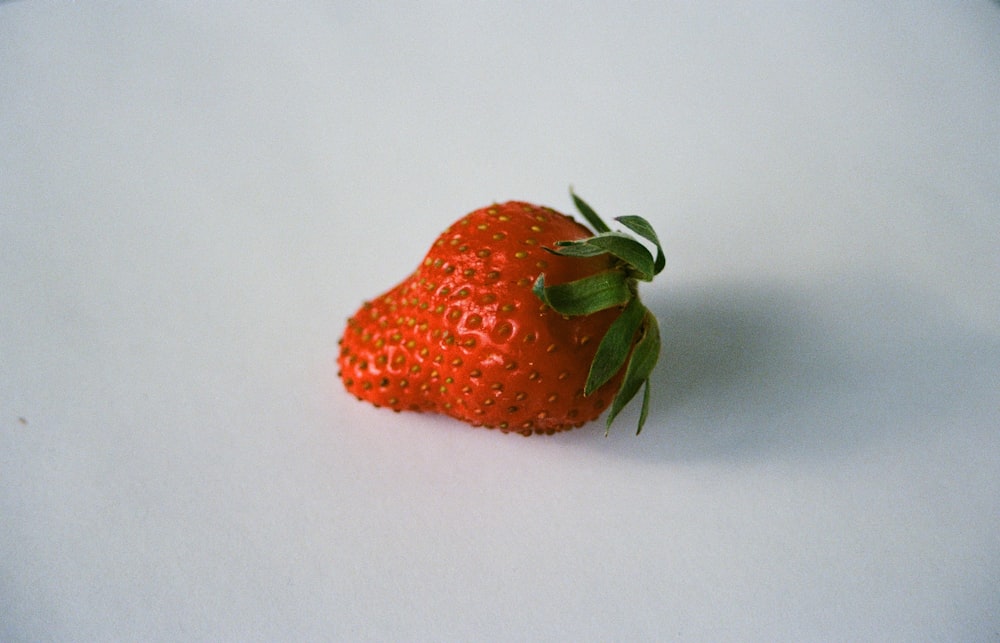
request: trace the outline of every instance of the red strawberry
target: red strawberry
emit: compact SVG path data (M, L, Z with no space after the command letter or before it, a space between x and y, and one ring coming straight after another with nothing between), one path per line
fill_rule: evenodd
M618 221L656 246L656 257L630 234L611 231L589 206L573 194L577 207L598 233L553 210L521 202L498 204L474 211L453 224L436 241L417 270L396 287L362 306L348 322L337 363L346 389L360 399L395 410L436 411L481 426L526 434L555 432L579 426L599 416L613 402L607 425L645 384L639 431L647 416L649 393L648 379L659 353L659 333L655 318L638 300L636 280L649 280L663 268L663 256L653 229L640 217L620 217Z

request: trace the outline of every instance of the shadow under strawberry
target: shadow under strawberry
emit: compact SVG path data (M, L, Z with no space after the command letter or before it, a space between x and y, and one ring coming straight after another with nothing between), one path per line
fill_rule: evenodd
M660 320L664 352L651 378L654 388L646 429L639 438L612 432L607 440L581 440L603 454L655 461L731 460L741 462L773 458L827 460L884 440L909 441L920 439L920 432L947 430L947 418L982 404L988 397L990 364L1000 362L999 341L955 327L923 295L893 284L862 276L790 287L741 284L689 285L645 292L647 304ZM630 422L633 409L621 419ZM582 439L565 435L566 442Z

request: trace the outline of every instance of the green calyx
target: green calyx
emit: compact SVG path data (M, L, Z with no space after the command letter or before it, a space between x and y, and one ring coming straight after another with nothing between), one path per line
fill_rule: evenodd
M532 291L546 304L558 313L569 316L580 316L615 307L622 309L620 315L611 325L599 344L583 391L587 396L606 383L624 367L624 379L612 402L606 423L606 435L615 417L643 388L642 405L636 434L640 433L648 415L650 394L649 379L659 355L661 344L657 319L641 302L638 296L638 281L650 281L664 269L665 259L655 231L644 218L632 215L619 217L614 220L654 246L655 254L634 236L626 232L612 231L593 209L571 190L570 194L578 210L596 232L595 236L580 240L557 242L550 252L566 257L590 257L607 254L615 258L610 269L569 283L547 286L544 274L539 274Z

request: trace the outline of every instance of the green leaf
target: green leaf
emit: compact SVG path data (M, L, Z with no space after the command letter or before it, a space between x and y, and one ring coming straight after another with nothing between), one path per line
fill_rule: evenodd
M653 275L659 274L665 266L665 259L662 248L655 231L645 218L635 215L627 215L614 219L616 220L655 245L657 252L654 268Z
M584 201L575 194L571 187L570 192L571 196L577 208L584 217L596 232L600 233L609 231L610 229L597 213Z
M658 359L660 351L660 338L658 326L655 316L645 308L643 334L636 344L628 363L623 383L612 403L606 424L606 434L614 419L619 413L634 397L642 385L646 384ZM641 414L637 433L641 431L648 412L648 401L644 403L646 410Z
M648 249L631 236L620 232L607 232L585 240L586 244L602 249L624 261L633 269L637 277L645 281L650 281L654 274L654 260Z
M574 281L547 287L544 282L544 274L539 275L533 287L534 294L558 313L571 316L585 315L612 307L626 304L633 296L627 277L619 270L610 270Z
M608 251L604 249L596 246L589 245L585 239L581 241L562 241L555 244L557 247L551 251L557 255L577 257L589 257L604 254Z
M636 433L636 436L640 434L648 416L650 399L650 381L647 379L644 386L640 416Z
M637 278L650 282L654 275L654 259L649 250L633 237L626 233L615 231L609 231L586 239L571 241L564 241L556 242L556 247L553 251L557 255L577 257L589 257L609 253L625 262Z
M595 390L603 385L620 370L627 358L632 347L634 337L644 317L646 310L637 297L633 297L621 314L611 325L599 344L590 368L584 391L585 395L589 395Z

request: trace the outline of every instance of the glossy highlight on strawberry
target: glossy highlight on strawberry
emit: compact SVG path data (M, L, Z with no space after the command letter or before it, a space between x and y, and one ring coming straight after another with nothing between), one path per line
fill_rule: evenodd
M662 256L657 243L657 260L635 239L590 245L586 240L616 235L605 228L597 237L582 224L549 208L513 201L479 209L458 220L439 236L415 272L388 292L365 303L350 319L340 345L339 371L346 389L360 399L398 411L436 411L473 424L522 434L551 433L579 426L598 417L614 401L620 411L622 392L629 386L638 389L628 371L635 362L632 354L645 337L656 336L655 354L660 350L654 318L639 304L634 282L662 269ZM648 376L656 355L640 374L638 385L647 384L643 410L648 406ZM619 255L644 252L635 265ZM584 208L590 209L574 195L586 218L594 225Z

